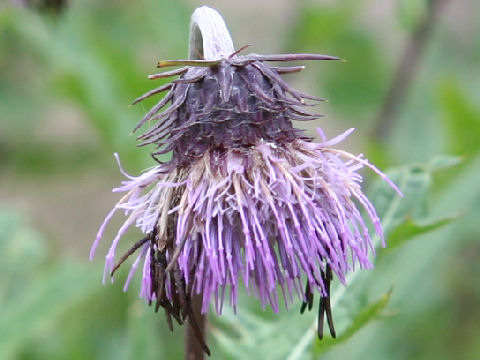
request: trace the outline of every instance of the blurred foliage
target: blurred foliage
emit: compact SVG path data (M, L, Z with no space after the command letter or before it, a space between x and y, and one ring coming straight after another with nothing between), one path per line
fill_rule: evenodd
M466 90L460 88L460 84L456 81L446 81L438 86L439 102L442 106L443 120L449 135L449 147L453 153L460 154L467 154L477 152L480 148L479 136L480 132L480 107L477 101L474 101Z
M397 2L398 9L399 15L399 21L405 28L410 29L414 27L420 20L424 16L427 9L428 2L432 0L403 0Z
M237 315L228 308L221 317L211 316L212 359L258 358L273 359L469 359L480 358L480 312L480 290L475 280L479 273L480 159L479 151L480 117L480 75L478 71L480 24L474 22L467 34L453 30L450 22L439 22L424 55L403 107L387 139L366 138L369 158L375 163L392 167L388 174L400 186L406 197L400 198L382 181L373 182L369 190L387 232L387 247L378 249L375 270L351 273L348 289L335 282L332 297L338 339L315 340L316 313L299 314L300 304L277 315L260 309L256 300L241 293ZM127 107L135 97L154 86L146 77L160 58L185 58L191 7L185 3L164 0L122 1L86 1L71 1L58 13L0 4L0 172L13 179L3 187L16 187L16 179L29 179L36 186L62 177L71 182L67 174L89 173L102 175L116 168L110 153L119 152L123 161L137 172L152 163L147 150L135 148L135 137L128 135L151 102L142 106ZM121 291L121 282L101 287L101 261L86 263L87 254L66 255L55 246L57 240L33 227L25 214L15 211L2 199L0 223L0 359L175 359L182 358L183 331L169 332L160 315L137 298L138 277L127 294ZM333 53L348 61L340 65L326 64L312 68L310 83L318 94L329 99L333 115L323 123L339 120L339 128L358 126L364 135L370 132L406 40L424 13L427 1L398 0L385 23L373 1L298 1L284 51ZM471 0L464 16L480 11L480 5ZM44 204L45 211L59 211ZM232 14L224 13L227 23ZM120 280L127 274L120 271Z
M172 346L165 340L174 338L166 327L158 326L157 316L152 316L152 311L139 300L130 295L122 294L120 286L100 288L98 282L102 269L98 266L92 266L84 261L54 257L45 240L17 214L1 209L0 214L0 259L2 279L0 290L0 299L2 306L2 317L0 317L0 352L2 359L129 359L139 356L143 359L154 359L161 353L166 358L178 358L182 355L181 341L175 340L176 345Z
M79 109L93 131L101 152L117 151L130 161L145 165L147 151L134 150L135 140L133 136L128 137L134 126L131 119L140 119L143 111L140 107L130 108L126 106L149 86L144 68L153 70L158 58L157 43L164 33L169 33L168 41L161 43L165 56L183 56L187 35L189 15L185 8L167 1L145 1L139 5L124 3L124 8L120 8L112 1L74 1L61 16L41 16L37 13L18 8L6 8L1 12L0 27L2 40L0 46L2 67L9 70L2 73L2 82L0 86L0 116L4 119L13 118L17 121L1 122L1 133L10 135L2 139L8 161L9 148L29 136L35 138L34 134L43 125L34 121L53 104L41 99L51 97L68 102ZM40 146L36 151L43 152L49 150ZM131 37L131 29L135 29L135 36ZM52 157L53 153L48 153L44 158ZM28 149L28 153L37 152ZM36 160L42 159L38 154Z
M288 51L301 52L307 51L314 52L332 54L346 60L342 65L326 64L316 67L319 73L318 92L336 106L336 110L349 117L354 117L356 122L365 123L371 118L385 90L385 82L388 66L378 47L372 40L373 30L358 23L358 13L362 7L362 2L350 0L340 2L336 5L316 6L306 6L300 8L300 17L293 27L288 45Z

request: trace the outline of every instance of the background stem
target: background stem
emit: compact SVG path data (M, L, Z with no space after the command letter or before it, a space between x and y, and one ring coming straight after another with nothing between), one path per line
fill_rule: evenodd
M379 139L383 139L388 136L392 128L399 109L403 103L423 52L428 42L431 31L434 26L442 7L448 0L429 0L426 12L419 22L411 35L404 52L382 106L373 129L373 135Z

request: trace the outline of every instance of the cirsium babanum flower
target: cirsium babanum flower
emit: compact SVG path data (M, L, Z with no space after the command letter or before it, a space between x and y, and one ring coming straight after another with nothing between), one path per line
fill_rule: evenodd
M135 130L148 122L152 126L140 136L141 145L155 145L154 157L171 152L172 157L137 176L129 176L114 192L125 193L102 224L91 252L92 257L103 234L106 225L117 210L123 210L128 217L118 232L107 254L104 277L111 276L130 255L137 253L125 285L126 290L135 271L143 263L141 297L148 302L164 308L171 328L171 316L180 323L192 316L189 299L198 293L202 298L202 312L207 312L211 301L219 315L226 302L236 310L238 293L242 282L248 292L258 297L263 308L268 304L277 312L281 300L288 308L296 295L303 302L302 311L312 305L314 291L320 294L320 320L326 314L331 334L335 337L329 301L330 282L334 276L344 283L346 275L358 264L360 268L372 268L368 253L375 253L366 221L370 221L379 237L383 239L381 224L373 206L361 189L362 178L358 171L363 167L370 168L401 193L390 180L364 158L333 147L351 133L353 128L329 141L318 128L321 141L317 143L293 126L292 121L316 120L320 115L308 111L309 103L323 100L294 89L284 81L281 74L299 72L304 66L271 66L270 61L283 62L303 60L337 60L336 57L315 54L245 55L232 51L227 57L159 62L158 67L177 66L177 69L152 75L150 79L180 77L149 92L137 99L135 103L161 92L167 93L142 119ZM116 251L120 238L134 225L146 235L117 261ZM319 337L323 337L322 320L318 329Z

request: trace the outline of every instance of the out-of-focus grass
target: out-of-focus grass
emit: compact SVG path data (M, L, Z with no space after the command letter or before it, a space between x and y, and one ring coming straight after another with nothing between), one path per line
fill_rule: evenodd
M151 102L133 108L126 105L154 84L145 78L160 58L185 58L191 7L183 2L145 0L140 2L71 1L59 16L1 4L0 15L0 190L2 210L0 214L0 359L174 359L182 357L182 331L170 334L161 316L137 299L138 282L125 294L120 290L125 271L114 285L100 286L102 253L93 263L87 263L87 253L64 250L77 247L72 241L90 242L101 219L81 233L59 239L38 221L42 214L29 211L29 204L40 200L22 196L53 182L70 184L85 174L98 181L98 189L112 188L119 182L105 184L103 178L111 179L116 167L110 154L119 152L126 167L136 173L152 163L147 150L135 148L135 138L129 134ZM471 19L480 6L473 0L461 4L464 13L447 8L427 48L403 107L387 139L363 138L368 157L386 166L417 163L415 176L429 186L413 201L417 205L400 216L403 228L392 231L392 240L398 248L381 250L375 271L360 273L353 287L349 287L333 312L347 337L339 344L309 342L301 356L349 359L480 359L478 308L480 292L475 280L478 274L480 197L479 172L480 94L478 64L480 53L480 25ZM299 2L282 50L336 54L348 61L338 66L309 66L309 85L321 96L331 99L327 110L333 114L318 125L336 122L336 128L359 127L359 135L368 133L379 110L392 73L403 45L425 8L419 1L403 0L397 8L375 14L382 2ZM227 314L225 319L247 328L254 345L242 341L241 335L220 320L213 323L213 358L240 358L249 351L268 359L288 353L309 330L314 314L297 315L297 309L274 316L260 313L256 301L243 295L239 317ZM73 212L72 207L85 206L84 213L99 205L105 213L112 204L96 203L101 194L92 194L92 199L70 198L72 194L54 192L54 186L35 208L59 218ZM462 163L436 172L432 180L429 166L453 159L436 155L449 154L461 157ZM43 199L67 198L66 207L58 208ZM293 329L299 337L287 336L277 329ZM464 23L468 31L455 30L451 24ZM432 233L420 235L422 226L431 226ZM363 329L350 334L351 326ZM223 13L227 21L235 14Z

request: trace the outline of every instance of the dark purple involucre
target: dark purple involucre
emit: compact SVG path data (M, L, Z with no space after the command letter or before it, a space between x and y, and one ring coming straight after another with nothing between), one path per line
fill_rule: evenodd
M267 61L312 60L334 60L334 57L308 54L263 56L254 54L241 56L235 53L226 59L216 61L194 60L160 62L158 67L178 65L179 69L149 76L156 79L180 74L178 79L149 92L134 102L167 90L167 94L145 116L135 130L148 121L152 124L149 130L139 137L142 145L153 144L158 148L154 156L173 151L171 160L156 166L137 177L131 176L113 191L125 193L102 224L91 252L92 257L108 222L116 210L123 210L129 216L115 238L106 258L105 277L110 276L127 257L139 250L125 285L126 290L134 272L143 260L143 281L140 295L148 302L164 308L169 320L171 315L180 323L191 314L189 305L192 295L199 294L203 299L202 312L206 312L212 299L217 313L221 314L225 299L236 310L239 286L242 281L247 290L258 297L263 307L268 304L277 312L279 308L278 290L287 308L292 303L294 294L310 308L314 290L320 294L322 319L324 311L330 323L329 286L333 273L343 284L347 273L357 264L362 268L373 267L368 255L374 251L365 218L369 219L378 235L383 239L382 228L374 208L361 189L362 178L357 171L364 166L371 168L399 192L395 185L365 159L331 147L344 139L353 128L328 142L320 129L321 143L316 143L292 126L292 120L312 120L320 116L304 110L308 105L304 100L323 100L293 89L281 78L280 74L301 71L303 67L270 67ZM116 249L121 236L134 224L147 236L135 244L116 264ZM304 292L302 282L308 285Z
M154 144L160 149L153 154L159 155L173 150L173 156L169 164L169 170L179 166L191 165L203 156L207 150L223 150L253 146L261 139L268 142L279 143L289 143L302 136L302 131L292 127L292 120L312 120L321 115L306 112L303 108L308 106L303 99L321 101L322 99L305 94L292 88L280 77L279 73L299 71L304 67L280 68L273 68L264 63L263 59L276 58L252 54L248 56L239 56L217 62L192 61L193 64L202 65L206 62L209 66L187 66L173 71L149 76L155 78L182 74L179 79L158 88L146 94L135 101L139 101L158 92L169 90L165 97L145 115L137 128L147 121L156 121L155 125L138 138L143 141L141 145ZM335 59L330 57L304 54L298 56L309 59ZM170 106L162 112L159 110L169 102Z

